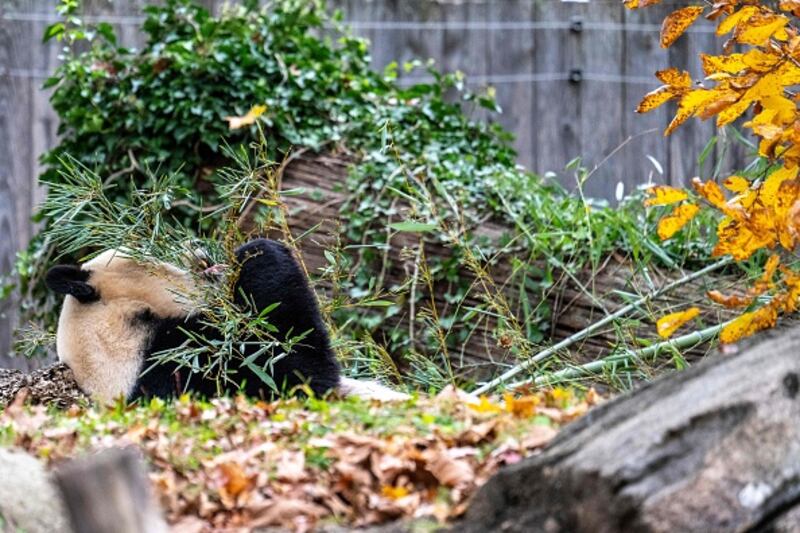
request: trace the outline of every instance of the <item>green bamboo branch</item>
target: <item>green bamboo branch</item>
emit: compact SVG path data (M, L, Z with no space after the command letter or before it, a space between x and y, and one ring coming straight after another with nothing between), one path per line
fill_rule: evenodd
M606 357L583 365L566 368L550 374L537 376L508 385L512 389L531 384L538 386L551 386L569 380L596 374L608 368L618 364L641 360L650 357L654 357L664 349L679 349L689 348L709 340L716 336L719 332L734 320L730 320L724 323L710 327L652 345L643 349L614 354Z
M500 385L508 382L511 378L553 356L560 350L564 349L575 343L588 337L601 328L647 303L678 287L701 277L730 263L732 258L726 257L698 271L692 273L672 282L657 290L647 294L567 338L533 356L508 370L498 377L484 384L476 389L472 394L485 394Z

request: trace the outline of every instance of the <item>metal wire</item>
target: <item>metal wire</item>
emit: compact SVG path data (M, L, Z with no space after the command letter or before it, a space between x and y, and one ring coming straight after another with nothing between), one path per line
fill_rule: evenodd
M470 85L492 85L559 82L573 80L574 72L554 72L552 73L466 75L465 82ZM657 80L653 77L641 76L631 76L602 73L581 73L581 81L609 83L632 84L654 86L658 84ZM43 70L32 69L4 68L0 67L0 77L7 76L12 78L39 79L43 80L49 78L51 74ZM407 76L398 78L399 83L405 86L420 83L432 83L436 80L431 76Z
M372 21L344 20L343 25L358 30L405 31L427 30L432 31L498 31L521 30L533 31L540 30L572 30L574 21L425 21ZM596 22L584 19L581 23L583 31L640 32L660 32L661 24L626 22ZM15 22L34 22L55 23L61 20L58 16L42 13L7 12L0 15L0 20ZM98 16L87 15L81 18L88 23L105 22L121 25L140 25L145 19L141 16L109 15ZM715 28L706 26L692 26L685 33L714 34Z

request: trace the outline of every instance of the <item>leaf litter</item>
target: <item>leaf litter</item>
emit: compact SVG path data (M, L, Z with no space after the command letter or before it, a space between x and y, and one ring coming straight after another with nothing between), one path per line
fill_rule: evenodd
M461 515L475 491L499 469L535 454L555 437L560 427L603 400L594 390L554 389L516 396L474 398L450 386L434 397L420 396L401 402L383 403L358 400L287 399L273 402L255 401L241 397L201 400L186 396L172 402L154 400L145 405L104 407L74 405L67 411L14 401L0 416L0 445L21 447L54 468L73 457L113 446L136 446L146 459L153 490L173 531L185 533L226 530L249 531L256 528L277 526L296 531L311 531L322 525L368 526L400 519L428 518L443 524Z

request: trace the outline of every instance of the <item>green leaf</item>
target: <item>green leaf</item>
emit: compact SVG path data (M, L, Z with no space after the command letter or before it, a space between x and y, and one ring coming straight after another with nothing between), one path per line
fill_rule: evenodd
M404 222L393 223L388 226L391 228L402 232L421 233L431 232L438 228L437 224L408 221Z
M96 31L106 39L112 45L116 46L117 42L116 34L112 25L105 22L101 22L96 25Z
M371 301L362 302L360 305L364 307L387 307L391 306L396 303L391 301L385 300L369 300Z
M59 41L65 30L65 25L61 22L57 22L50 25L46 28L42 38L42 42L47 42L56 37Z

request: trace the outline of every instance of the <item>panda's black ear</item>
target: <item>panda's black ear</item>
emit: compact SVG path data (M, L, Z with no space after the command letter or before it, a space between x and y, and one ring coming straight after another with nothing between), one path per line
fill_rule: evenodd
M90 272L83 270L76 266L68 265L59 265L51 268L46 275L45 282L48 288L56 293L72 295L82 303L89 303L100 298L97 292L88 282Z

